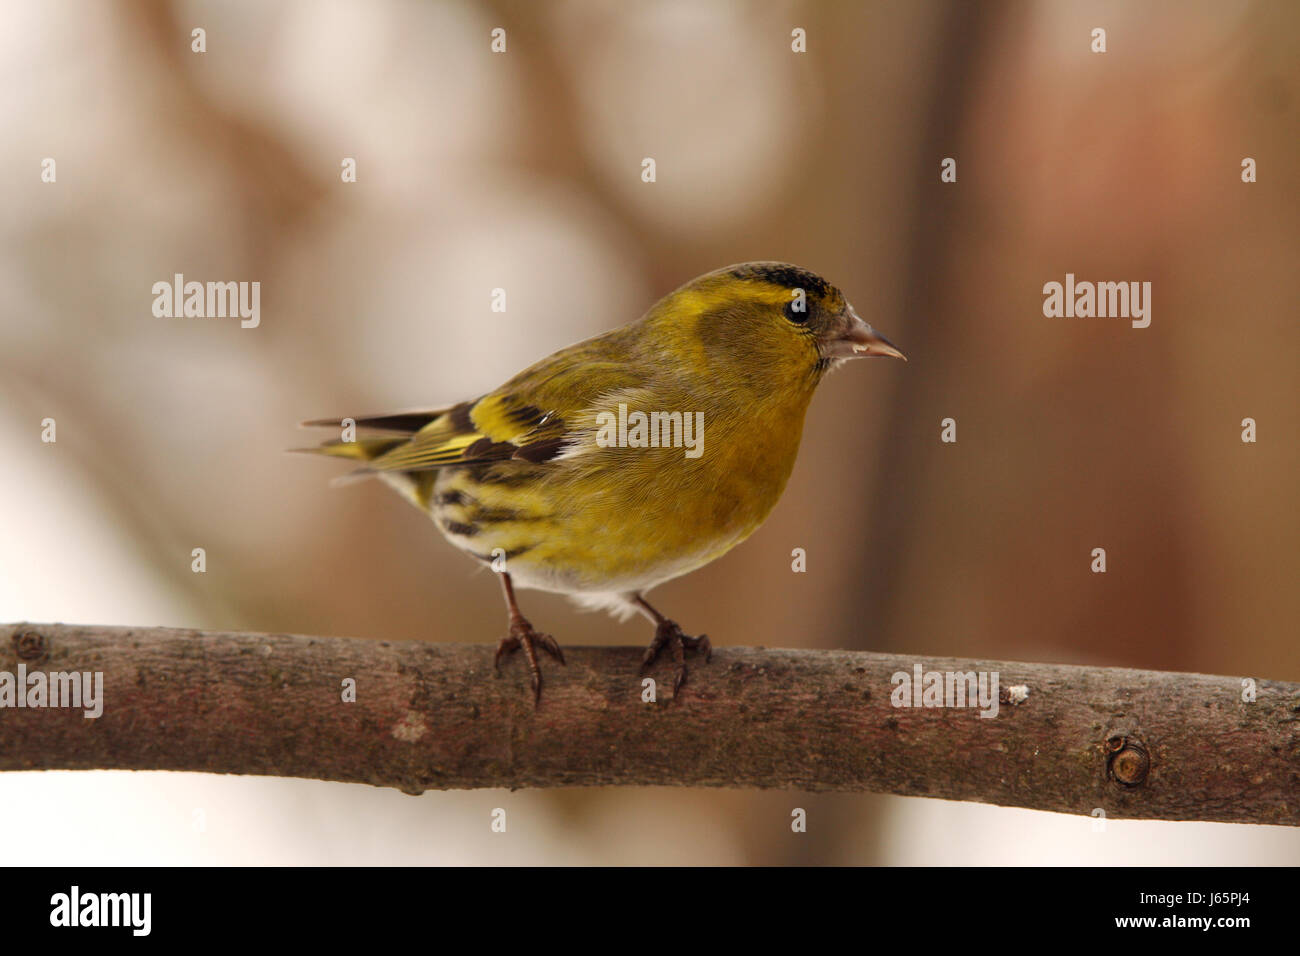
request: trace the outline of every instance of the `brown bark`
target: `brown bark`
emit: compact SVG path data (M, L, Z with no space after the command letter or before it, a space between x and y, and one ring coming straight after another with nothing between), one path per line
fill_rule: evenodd
M70 709L0 708L0 769L157 769L304 777L397 787L403 790L606 785L673 785L885 792L962 800L1111 817L1300 824L1300 763L1296 731L1300 684L1260 680L1255 702L1244 701L1239 678L1105 668L926 658L858 652L719 648L711 663L690 659L691 676L677 700L669 700L673 665L665 660L651 668L661 700L644 703L639 648L569 647L564 668L546 659L542 703L534 710L524 661L516 655L493 677L493 647L145 628L23 624L0 627L0 672L101 671L104 681L102 717L91 720ZM997 717L981 718L977 709L894 707L891 676L919 664L927 671L998 671L1002 698ZM1013 684L1028 687L1028 697L1016 705L1007 698ZM342 701L344 678L356 680L356 702Z

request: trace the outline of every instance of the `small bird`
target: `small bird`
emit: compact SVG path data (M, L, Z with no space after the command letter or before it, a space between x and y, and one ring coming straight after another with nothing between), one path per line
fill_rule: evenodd
M749 262L706 273L665 296L636 322L561 349L479 398L446 407L303 423L344 429L343 437L305 450L362 462L358 475L377 475L429 516L451 544L500 573L510 627L493 661L521 648L528 661L535 706L540 700L542 680L538 649L565 663L556 639L535 629L519 610L514 586L564 593L586 606L645 615L656 627L642 670L667 649L675 663L674 697L686 680L685 651L711 656L709 638L689 636L645 600L652 587L708 564L744 540L762 524L780 497L793 469L809 399L828 370L853 357L904 355L858 316L840 291L812 272L780 262ZM382 434L356 439L356 427Z

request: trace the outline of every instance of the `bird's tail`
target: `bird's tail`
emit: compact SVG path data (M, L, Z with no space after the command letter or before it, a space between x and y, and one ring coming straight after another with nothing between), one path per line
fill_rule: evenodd
M383 415L361 416L351 419L327 419L302 422L303 427L343 427L345 420L354 429L358 427L398 433L379 437L366 437L349 440L334 439L313 447L293 449L289 451L329 456L364 463L370 462L396 447L410 440L411 435L437 416L441 411L396 413ZM376 475L376 471L363 467L358 470L333 479L332 484L346 484Z
M431 423L443 417L450 409L441 408L432 410L414 410L372 415L364 415L343 419L325 419L302 422L303 427L320 427L362 429L390 433L384 436L329 440L316 447L291 449L295 451L346 459L362 463L363 467L334 479L331 484L345 484L379 474L380 470L366 465L397 447L410 442L415 435ZM407 476L406 484L412 483L422 488L429 483L430 475L414 479ZM402 485L400 475L388 475L388 479Z
M314 454L366 463L408 440L404 438L388 437L386 438L365 438L348 441L338 439L326 442L314 447L288 449L290 452ZM378 472L370 467L363 467L356 470L333 478L329 484L336 486L346 485L375 476Z
M291 452L318 454L364 462L370 461L399 445L404 443L409 439L392 436L380 438L363 438L350 441L335 439L314 447L290 449Z

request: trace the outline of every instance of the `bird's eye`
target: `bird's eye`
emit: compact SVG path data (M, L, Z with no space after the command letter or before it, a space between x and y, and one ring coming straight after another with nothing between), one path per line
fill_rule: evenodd
M802 302L796 300L786 304L783 309L783 313L788 320L796 324L802 324L806 323L809 317L806 301ZM803 305L803 309L796 309L797 305Z

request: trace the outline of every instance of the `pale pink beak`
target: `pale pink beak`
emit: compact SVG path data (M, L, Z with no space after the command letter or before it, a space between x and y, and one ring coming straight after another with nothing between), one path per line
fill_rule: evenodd
M840 337L832 341L828 350L831 357L845 358L877 356L897 358L907 361L906 356L896 347L855 314L850 313L851 321L849 329Z

